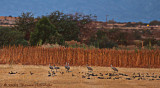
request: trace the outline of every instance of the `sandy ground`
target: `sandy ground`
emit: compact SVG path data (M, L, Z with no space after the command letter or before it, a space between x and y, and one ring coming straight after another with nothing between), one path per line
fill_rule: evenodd
M151 69L147 68L116 68L120 71L118 73L114 73L116 75L114 76L109 76L109 74L113 74L113 71L110 67L91 67L93 68L93 72L89 72L90 75L92 73L97 74L97 76L86 76L86 75L88 72L87 68L85 67L77 67L71 66L70 72L69 73L65 70L64 66L60 66L60 69L56 73L55 75L57 76L48 76L48 71L50 71L49 66L43 66L23 65L0 65L0 88L47 88L159 88L160 86L160 82L159 78L160 74L160 69L154 68ZM144 74L144 77L141 77L144 79L139 79L140 77L133 78L133 74L134 72L136 73L135 76L137 76L137 73ZM16 74L9 74L10 71L17 72ZM146 77L146 75L148 72L149 76L156 76L154 77ZM120 75L120 73L128 75L129 76ZM30 72L30 70L33 74L31 76ZM100 79L97 77L100 77L104 79ZM130 80L125 79L127 78L130 78ZM61 74L61 72L64 72L64 74ZM86 78L82 78L82 74L84 77ZM110 77L112 78L110 79L106 79ZM115 78L119 78L120 79L115 79ZM104 75L107 74L108 72L108 75ZM102 73L103 75L103 76L101 75Z

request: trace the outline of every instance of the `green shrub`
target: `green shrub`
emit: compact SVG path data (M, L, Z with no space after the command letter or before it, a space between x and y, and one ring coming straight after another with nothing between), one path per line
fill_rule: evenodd
M3 46L15 45L18 46L19 45L28 46L28 42L25 40L24 39L24 33L20 32L21 31L16 31L9 28L0 28L0 36L1 34L0 40L0 44L1 48Z

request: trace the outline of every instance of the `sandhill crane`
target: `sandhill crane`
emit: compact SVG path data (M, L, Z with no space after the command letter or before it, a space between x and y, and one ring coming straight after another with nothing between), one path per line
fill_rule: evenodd
M99 72L100 76L104 76L102 75L104 74L100 73Z
M31 76L33 74L35 74L30 71Z
M69 72L70 69L69 62L67 66L67 61L65 66L66 72Z
M18 72L11 72L13 71L9 72L9 74L16 74Z
M118 69L114 67L113 68L111 63L111 68L115 71L113 72L117 71L118 73Z
M158 76L153 73L151 77L154 78L158 78L156 77Z
M54 64L54 70L55 68L57 73L57 69L60 69L60 67L56 67Z
M82 75L82 78L85 78L87 76Z
M67 67L67 63L66 61L65 70Z
M135 75L135 71L134 73L131 75Z
M88 73L86 73L86 75L88 78L86 79L90 79L90 74Z
M67 63L66 61L65 69L67 69Z
M104 77L98 77L98 79L104 79Z
M136 77L141 77L140 73L136 73L139 75Z
M68 65L66 68L69 73L70 68L69 64L69 62Z
M9 74L13 74L12 70L10 73L9 71Z
M93 71L93 69L87 65L86 65L89 73L89 69L91 71Z
M51 71L54 69L53 66L52 67L49 63L49 69L50 67Z
M52 72L52 76L55 76L56 73L53 71Z
M131 80L131 78L126 78L126 80Z
M73 74L72 72L72 76L76 76Z
M48 76L51 76L51 74L49 70L48 72Z
M63 75L65 73L63 72L59 72Z
M146 72L146 77L150 77L148 72L147 74Z
M70 69L69 62L67 66L67 61L65 66L66 72L69 72Z

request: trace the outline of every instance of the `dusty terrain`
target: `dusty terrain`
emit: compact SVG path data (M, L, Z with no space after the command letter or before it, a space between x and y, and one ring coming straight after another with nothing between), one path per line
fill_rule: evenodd
M116 68L120 71L118 73L114 73L114 74L118 74L114 76L109 76L109 74L113 74L113 70L112 71L111 67L91 67L93 68L93 72L90 72L90 74L93 73L98 75L96 76L86 76L86 75L88 72L87 68L85 66L83 67L77 67L71 66L70 72L68 74L66 71L64 67L65 66L60 66L60 69L56 73L55 75L57 76L48 76L48 71L50 71L49 66L42 66L24 65L0 65L0 88L26 88L159 88L160 86L160 82L159 78L160 74L160 69L154 68L151 69L147 68ZM135 72L136 77L138 72L145 77L141 77L142 79L139 77L133 78L133 73ZM11 71L17 74L9 74ZM128 75L129 76L120 75L120 73ZM150 77L146 77L146 74L148 73ZM127 78L130 78L130 80L125 79ZM64 72L64 74L61 74L61 72ZM84 77L86 78L82 78L82 74ZM32 74L33 73L31 76L30 72L30 70ZM103 79L101 79L97 78L99 77ZM105 74L109 73L108 74L108 75ZM101 75L102 73L103 75L103 76ZM108 78L111 77L110 79ZM117 78L119 79L114 79Z

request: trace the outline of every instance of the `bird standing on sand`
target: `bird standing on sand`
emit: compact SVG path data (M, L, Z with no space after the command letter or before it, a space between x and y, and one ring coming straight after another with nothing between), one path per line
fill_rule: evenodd
M70 69L69 62L67 66L67 61L65 66L66 72L69 72Z
M111 67L114 71L115 73L115 71L118 72L118 69L114 67L113 68L111 63Z
M55 68L57 73L57 69L60 69L60 67L56 67L54 64L54 70Z
M50 67L51 71L54 69L53 66L52 67L49 63L49 69Z
M48 76L51 76L51 74L49 70L48 72Z
M72 72L72 77L75 76Z
M34 73L33 74L30 70L30 74L33 75Z
M86 64L88 71L93 71L93 69L87 65Z
M67 63L66 61L65 69L67 69Z
M56 73L53 71L52 72L52 76L55 76Z
M63 75L65 73L63 72L59 72Z

